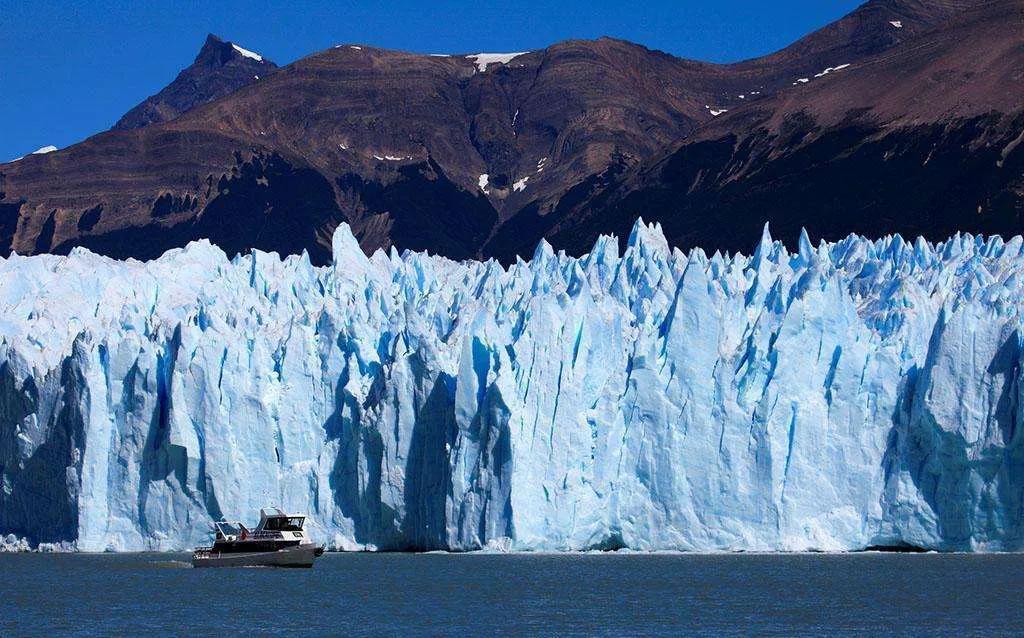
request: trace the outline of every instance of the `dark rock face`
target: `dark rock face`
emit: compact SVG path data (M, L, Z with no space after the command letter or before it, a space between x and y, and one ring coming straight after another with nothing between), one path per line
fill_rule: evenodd
M327 233L346 219L337 206L331 186L317 171L294 166L276 154L256 155L246 161L241 161L212 186L201 215L194 215L199 200L195 195L179 200L166 194L157 199L152 208L152 221L146 224L71 238L48 251L65 255L76 246L82 246L99 253L118 258L132 257L150 259L197 238L207 238L230 254L243 253L252 248L295 255L309 249L311 260L318 263L328 262L331 254L317 240L318 234ZM160 223L164 217L174 217L177 221L168 227ZM95 212L91 209L80 218L79 225Z
M125 114L114 126L115 130L132 129L170 120L191 109L222 97L267 76L277 68L274 63L264 59L257 59L240 51L235 45L210 34L192 65L180 72L173 82L156 94L148 98Z
M5 255L9 255L11 251L14 234L19 220L21 207L24 202L20 201L12 202L0 201L0 251Z
M360 200L365 216L387 217L391 225L389 235L395 245L412 250L437 252L456 259L467 259L477 255L481 246L498 222L497 213L482 193L470 193L449 180L437 163L429 158L424 162L404 165L398 169L396 179L388 183L368 182L354 172L338 177L337 185L341 192Z
M619 40L570 41L488 63L470 56L425 56L352 45L334 47L276 70L213 38L172 85L129 113L116 128L66 149L0 166L0 250L65 252L78 245L116 257L150 257L206 236L231 254L257 248L291 255L306 250L315 264L329 260L331 231L343 220L351 224L365 251L391 247L427 250L456 258L529 256L542 236L575 252L587 251L598 233L618 232L624 238L637 215L662 221L672 243L748 251L768 219L776 234L795 241L801 225L820 237L897 232L938 238L956 230L1014 234L1020 226L1020 118L1024 97L1018 74L1024 63L1019 0L872 0L851 14L772 55L736 64L717 65L685 60Z
M1024 229L1024 153L1012 153L1002 159L1002 150L1012 143L1024 124L1024 115L1009 119L991 114L957 121L893 129L852 125L815 134L804 130L789 131L790 139L806 134L811 140L787 149L787 140L765 134L740 139L733 135L684 146L646 174L619 184L577 211L580 215L548 234L553 246L577 253L587 251L599 234L612 232L628 238L628 211L641 211L645 220L661 222L668 237L681 248L699 246L708 251L750 252L768 221L773 235L795 246L802 227L815 239L838 240L852 233L870 236L892 233L941 241L958 232L1013 235ZM738 166L756 166L756 170L742 179L729 178Z

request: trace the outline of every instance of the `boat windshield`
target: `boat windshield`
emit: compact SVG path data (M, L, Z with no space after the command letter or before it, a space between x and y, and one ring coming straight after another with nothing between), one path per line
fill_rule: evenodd
M245 528L240 522L220 521L215 523L218 534L224 537L231 536L239 536Z
M304 521L304 517L272 517L267 519L265 529L269 531L302 531Z

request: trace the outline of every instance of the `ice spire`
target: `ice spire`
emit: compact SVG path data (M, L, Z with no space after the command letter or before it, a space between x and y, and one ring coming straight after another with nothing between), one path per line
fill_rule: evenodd
M799 237L798 244L797 260L800 266L807 267L812 263L816 255L808 234L806 228L802 227Z
M338 271L346 271L354 274L366 272L370 265L370 261L362 250L352 232L348 223L343 222L335 229L332 239L332 254L334 269Z
M751 260L752 267L757 271L761 264L768 259L773 248L773 240L770 233L769 223L767 220L763 227L762 233Z

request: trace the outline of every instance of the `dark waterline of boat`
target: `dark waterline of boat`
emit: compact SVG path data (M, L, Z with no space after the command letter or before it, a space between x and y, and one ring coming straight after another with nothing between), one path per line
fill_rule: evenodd
M1018 635L1024 630L1024 555L906 554L674 554L537 555L449 554L327 554L310 570L243 569L193 570L187 554L0 554L0 635L7 637L49 635L148 635L171 636L239 635L462 636L662 636L828 635L965 636Z

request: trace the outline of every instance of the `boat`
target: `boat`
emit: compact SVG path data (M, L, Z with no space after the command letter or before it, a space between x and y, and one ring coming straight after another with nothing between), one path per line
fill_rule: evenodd
M214 523L215 541L211 547L200 547L195 549L192 558L192 567L312 567L315 558L321 556L325 550L325 545L316 546L304 530L305 515L299 514L288 514L277 508L261 508L259 523L254 530L250 530L240 522L222 520Z

